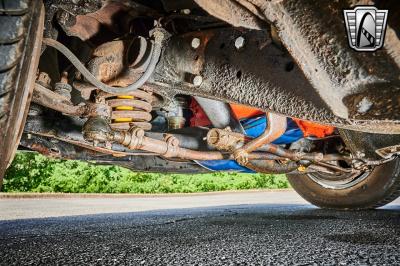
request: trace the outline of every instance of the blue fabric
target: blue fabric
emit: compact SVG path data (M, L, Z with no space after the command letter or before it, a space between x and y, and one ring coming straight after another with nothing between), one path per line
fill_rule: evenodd
M245 167L239 165L236 161L232 160L219 160L217 161L200 161L196 162L204 167L213 171L229 171L245 173L253 173L255 172ZM247 136L254 138L258 137L264 132L267 125L267 121L265 115L261 116L243 120L242 119L241 123L245 131ZM291 119L287 117L287 129L285 133L279 138L272 143L277 145L284 144L289 144L295 142L303 137L303 133L298 127L296 123Z
M258 137L264 132L267 125L266 121L266 117L264 115L258 117L247 119L240 122L245 130L247 136L254 138ZM294 142L302 138L303 138L303 133L298 127L296 123L291 119L287 117L287 129L285 133L279 138L272 143L279 145L282 144L289 144Z
M255 172L249 169L238 164L236 161L232 160L211 160L207 161L197 161L197 163L206 168L212 171L227 171L231 172L248 173L255 173Z

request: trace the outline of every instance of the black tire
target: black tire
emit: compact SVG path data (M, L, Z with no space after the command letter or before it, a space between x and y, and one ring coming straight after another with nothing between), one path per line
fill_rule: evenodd
M43 4L38 0L0 0L0 141L0 184L5 171L15 154L23 129L32 93L34 81L40 53L42 33L43 33L44 15Z
M317 206L322 208L346 210L352 210L371 209L386 205L400 196L400 159L396 159L392 161L376 167L368 174L360 175L360 179L342 187L338 186L329 186L329 182L323 181L329 177L325 174L308 175L302 174L288 175L288 179L292 187L307 201ZM399 143L399 135L381 135L342 130L341 134L347 146L354 152L363 152L372 159L377 159L376 155L373 151L377 148L393 145ZM322 176L322 181L318 178Z

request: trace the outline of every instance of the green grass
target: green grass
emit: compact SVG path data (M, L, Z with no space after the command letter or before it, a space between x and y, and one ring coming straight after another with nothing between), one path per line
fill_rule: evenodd
M76 193L184 193L218 191L252 189L270 189L289 188L285 175L250 174L228 173L213 173L196 175L148 173L136 173L126 169L116 166L100 166L78 161L68 161L49 159L41 155L34 153L27 153L19 152L5 175L2 192L53 192Z

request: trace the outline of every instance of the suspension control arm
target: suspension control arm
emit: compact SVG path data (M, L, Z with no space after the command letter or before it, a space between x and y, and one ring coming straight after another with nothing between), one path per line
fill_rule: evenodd
M101 115L106 117L110 115L111 109L108 105L103 104L91 103L87 103L84 105L74 105L69 99L62 95L52 91L41 85L35 82L35 86L32 99L32 102L36 103L40 105L57 111L67 115L83 117L93 116L94 114Z
M83 116L86 111L86 106L75 106L70 102L71 101L64 96L54 92L37 83L36 82L33 94L32 101L33 102L68 115L77 116Z

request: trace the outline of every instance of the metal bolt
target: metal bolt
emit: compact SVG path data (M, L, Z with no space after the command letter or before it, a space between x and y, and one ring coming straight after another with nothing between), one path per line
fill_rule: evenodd
M68 72L63 72L61 75L61 77L60 82L63 83L68 83Z
M236 49L238 49L238 50L243 48L245 44L245 40L244 37L241 36L237 38L236 37L235 44Z
M191 10L189 9L185 9L181 10L181 13L185 15L189 15L191 12Z
M45 72L40 72L37 78L37 81L42 85L46 87L50 86L51 80L50 76Z
M196 75L193 79L192 84L197 87L198 86L200 86L202 84L203 80L202 76L198 75Z
M372 100L371 102L367 97L364 97L357 105L358 110L356 111L361 114L365 114L372 108L373 104Z
M185 77L186 82L190 83L195 86L197 87L201 85L203 81L203 80L202 76L193 74L191 73L187 73L186 72Z
M191 47L194 49L195 49L199 48L201 44L201 40L198 38L193 38L191 43Z

